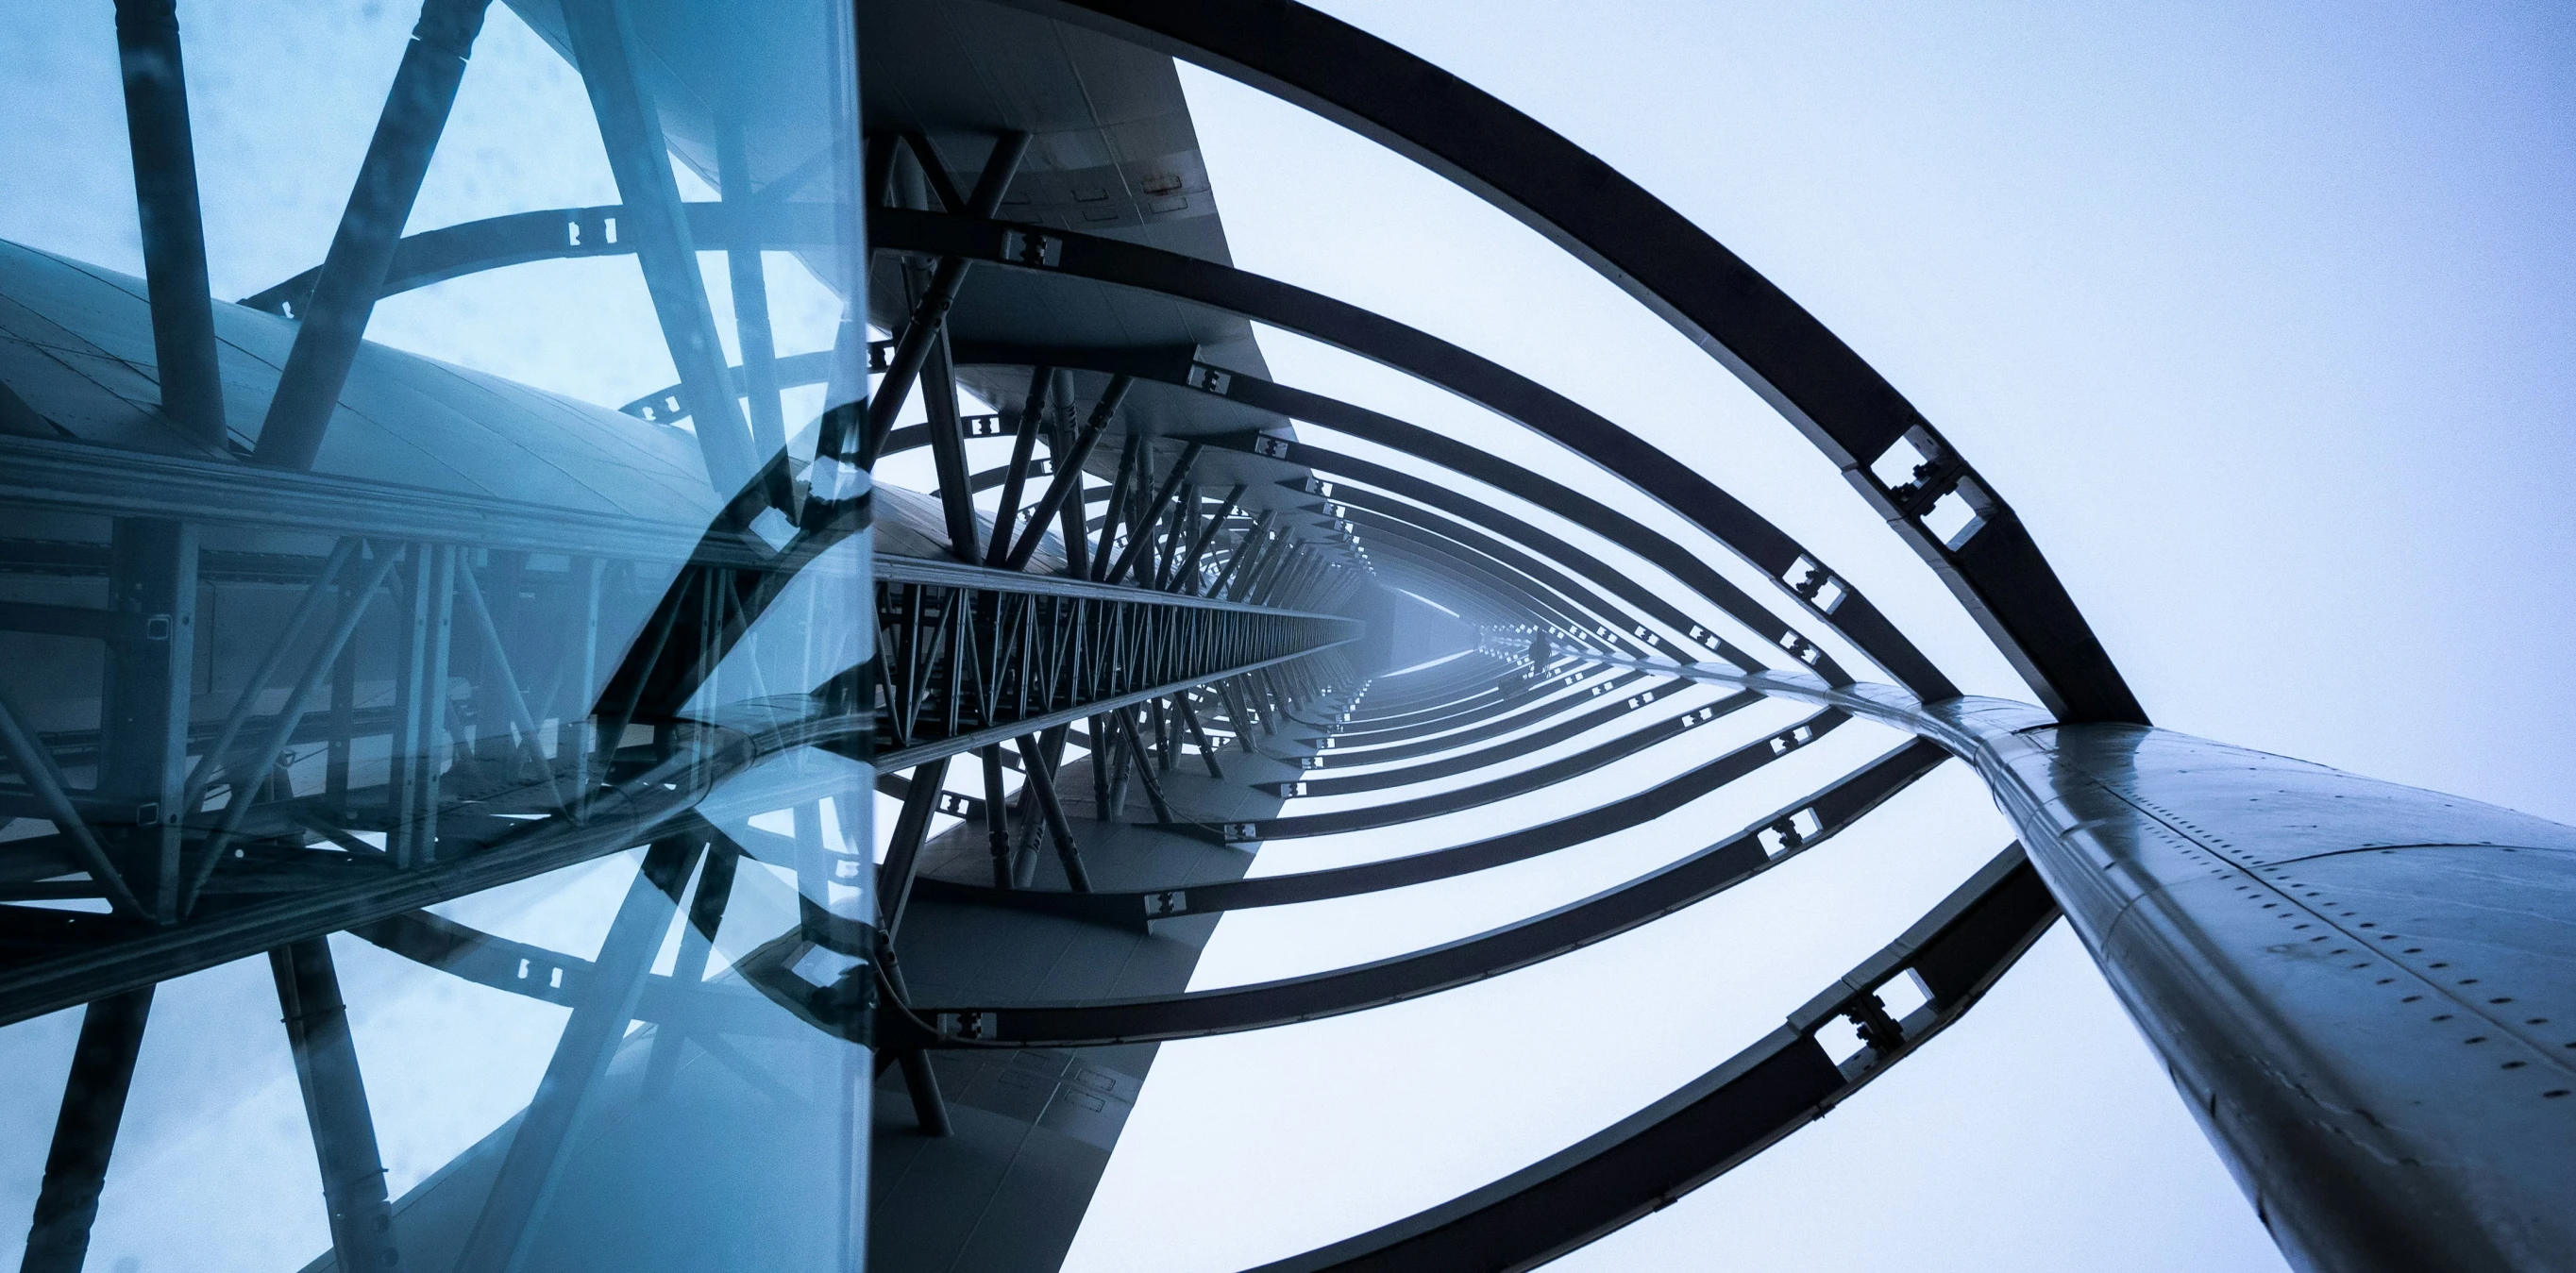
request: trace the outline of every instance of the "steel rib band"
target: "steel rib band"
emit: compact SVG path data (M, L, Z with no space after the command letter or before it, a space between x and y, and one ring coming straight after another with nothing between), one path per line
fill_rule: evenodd
M1510 925L1412 954L1311 976L1169 997L1067 1005L911 1007L910 1015L940 1028L943 1033L902 1041L927 1047L970 1047L982 1042L1027 1047L1070 1047L1167 1040L1257 1029L1357 1011L1426 995L1522 968L1617 935L1727 890L1824 842L1940 760L1909 744L1725 840L1605 892ZM1803 810L1814 813L1820 829L1803 841L1767 852L1761 834Z
M1005 0L1029 11L1076 22L1213 69L1334 121L1427 167L1538 232L1624 290L1722 364L1801 430L1944 581L2054 714L2069 720L2148 723L2141 707L2019 517L1894 386L1805 309L1704 230L1600 159L1511 106L1393 44L1309 8L1244 0ZM1986 527L1955 549L1920 521L1916 491L1887 489L1867 468L1915 429L1928 437L1956 480L1976 480L1994 504ZM1913 686L1927 701L1958 693ZM1619 437L1613 446L1653 449L1637 438Z
M1480 724L1460 728L1428 738L1375 746L1345 747L1340 740L1348 735L1336 735L1332 746L1318 754L1319 769L1334 769L1412 759L1489 739L1528 726L1563 709L1555 701L1548 701L1496 716ZM1613 693L1634 682L1634 677L1611 677L1599 683L1603 694ZM1587 700L1594 696L1587 694L1578 697Z
M1010 890L922 878L915 887L928 886L948 900L1051 912L1116 924L1135 924L1152 919L1331 900L1456 877L1537 857L1651 822L1752 773L1786 754L1770 748L1767 738L1738 749L1646 791L1551 822L1459 846L1339 868L1126 893L1074 893L1049 890ZM1897 754L1912 754L1913 778L1936 768L1950 753L1919 738Z
M1363 717L1340 728L1333 747L1369 747L1421 741L1440 743L1453 731L1468 729L1508 712L1520 720L1560 710L1555 698L1568 688L1581 688L1586 678L1601 676L1597 684L1603 693L1633 684L1640 678L1607 670L1616 665L1596 664L1533 678L1507 691L1491 691L1492 698L1457 700L1460 704L1387 718L1404 722L1375 729L1357 728Z
M1591 731L1627 715L1633 710L1622 700L1612 699L1589 711L1581 711L1522 736L1488 748L1446 755L1436 760L1376 772L1340 777L1307 777L1296 780L1299 796L1320 797L1353 794L1434 780L1508 761ZM1720 703L1722 715L1746 703L1732 695Z
M1638 584L1631 574L1610 569L1593 555L1539 528L1440 484L1299 440L1296 455L1316 471L1333 473L1387 493L1338 491L1325 497L1344 504L1391 503L1390 494L1480 527L1541 560L1556 564L1573 576L1609 592L1677 631L1687 632L1695 623L1655 592ZM1759 661L1720 639L1713 642L1720 656L1742 667Z
M1700 723L1748 706L1763 697L1749 692L1649 724L1587 750L1482 783L1432 795L1352 809L1234 824L1254 828L1248 833L1227 837L1238 841L1288 839L1391 826L1484 805L1549 787L1678 738ZM1809 732L1809 739L1820 737L1847 718L1837 711L1826 711L1772 735L1785 742L1800 728ZM1698 716L1713 707L1714 715ZM1794 747L1808 740L1786 743Z
M1826 1113L1965 1014L2058 917L2058 908L2016 842L1952 893L1906 933L1822 992L1765 1038L1644 1109L1567 1149L1457 1199L1323 1248L1260 1266L1248 1273L1412 1273L1426 1269L1471 1271L1526 1270L1588 1243L1688 1193ZM1865 1050L1839 1065L1816 1039L1817 1030L1908 967L1923 976L1931 1001L1902 1023L1903 1041L1887 1051Z

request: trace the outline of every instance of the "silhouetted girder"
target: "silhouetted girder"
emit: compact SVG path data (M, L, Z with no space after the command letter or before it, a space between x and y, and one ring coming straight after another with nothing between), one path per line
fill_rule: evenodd
M1321 835L1397 825L1472 808L1546 788L1663 744L1723 713L1716 703L1649 723L1583 751L1487 781L1421 797L1335 811L1225 824L1214 832L1227 842L1264 841ZM1848 718L1828 712L1774 735L1786 747L1802 746ZM1650 688L1621 699L1641 710L1651 706L1662 694ZM1193 825L1190 831L1209 834Z
M290 310L300 325L269 406L252 458L287 469L309 469L318 452L393 260L399 255L401 234L454 101L468 57L482 25L490 0L438 0L425 6L405 50L324 263L307 273L313 280L300 289ZM637 220L651 224L650 209L639 209ZM610 134L612 120L602 117L602 134ZM620 194L642 198L643 190L625 189Z
M2058 918L2058 908L2017 844L2006 849L1895 941L1827 987L1764 1039L1628 1118L1538 1163L1446 1203L1334 1244L1264 1265L1248 1273L1410 1273L1425 1269L1491 1271L1531 1269L1661 1208L1827 1113L1963 1015ZM1890 1018L1879 988L1911 971L1930 994L1925 1005L1899 1022ZM1839 1065L1818 1037L1840 1021L1869 1025L1869 1040Z
M21 1273L79 1273L85 1262L93 1225L127 1101L155 990L148 982L126 992L93 1000L85 1007L25 1244Z
M2145 714L2024 527L1996 493L1898 391L1812 315L1700 228L1626 177L1534 119L1401 48L1312 9L1246 0L1004 0L1034 13L1089 24L1111 35L1206 66L1333 120L1439 173L1538 231L1635 297L1733 372L1810 438L1950 586L2054 714L2065 720L2145 722ZM1957 549L1943 543L1921 520L1941 490L1971 488L1986 502L1984 527ZM1670 503L1631 463L1666 459L1646 442L1612 430L1578 449ZM1869 469L1910 435L1923 441L1934 471L1891 491ZM1926 701L1955 694L1942 678L1920 681L1857 635L1856 643ZM1064 268L1079 269L1082 255L1069 240L1062 251ZM1449 375L1423 375L1434 383L1459 387ZM1357 352L1368 349L1307 331ZM1790 562L1767 567L1776 578Z
M1160 998L1075 1004L896 1006L876 1019L880 1037L925 1047L970 1047L994 1043L1034 1047L1092 1046L1196 1037L1272 1027L1401 1002L1529 966L1635 928L1742 883L1829 839L1929 767L1907 749L1755 822L1745 830L1629 882L1568 905L1464 939L1393 958L1308 976ZM1782 839L1777 825L1812 813L1818 830Z
M223 448L227 438L180 35L173 0L117 0L115 15L141 242L153 330L154 367L163 415L191 440L210 448Z

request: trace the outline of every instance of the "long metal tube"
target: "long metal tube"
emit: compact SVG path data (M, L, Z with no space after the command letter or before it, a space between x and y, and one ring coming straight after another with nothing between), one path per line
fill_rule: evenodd
M2095 724L2015 731L1981 729L1991 784L2076 929L2292 1264L2313 1273L2532 1272L2561 1268L2576 1249L2576 1211L2566 1205L2576 1139L2576 827L2147 727Z

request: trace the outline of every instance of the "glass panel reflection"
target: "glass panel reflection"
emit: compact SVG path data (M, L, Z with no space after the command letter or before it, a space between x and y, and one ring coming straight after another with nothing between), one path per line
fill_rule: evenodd
M134 159L131 191L82 187L89 221L139 226L139 244L67 228L0 247L0 1073L0 1210L0 1254L31 1270L821 1269L852 1266L866 1181L874 708L857 689L873 655L866 475L839 459L866 392L855 73L848 7L817 0L430 0L413 13L309 16L122 0L31 20L30 49L60 90L65 149ZM14 186L10 225L49 223Z

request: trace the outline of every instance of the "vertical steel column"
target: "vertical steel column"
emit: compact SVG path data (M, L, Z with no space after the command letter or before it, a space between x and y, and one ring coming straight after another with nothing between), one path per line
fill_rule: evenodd
M1185 445L1181 455L1151 498L1137 509L1134 528L1124 552L1105 576L1104 582L1119 584L1144 556L1154 542L1153 527L1160 520L1163 510L1183 484L1202 452L1201 444L1193 442Z
M1015 887L1015 868L1009 836L1003 758L1000 746L994 745L981 749L982 772L985 795L983 814L996 889L1009 890Z
M455 547L416 543L409 550L413 566L401 624L396 673L395 727L390 742L388 853L397 868L424 866L435 860L440 779L443 770L448 668L453 616Z
M226 427L181 46L174 0L116 0L115 15L162 412L184 435L205 446L222 447L226 440Z
M1207 590L1206 596L1219 599L1231 599L1237 581L1266 547L1265 537L1276 518L1276 510L1265 510L1235 544L1228 557L1226 566L1217 579Z
M945 324L931 334L921 381L934 468L951 553L957 560L972 563L982 560L978 519L973 503L970 472ZM997 538L1003 528L996 524Z
M1225 776L1215 753L1216 749L1189 701L1188 692L1184 692L1175 699L1179 717L1186 726L1201 751L1203 760L1211 778L1220 780Z
M130 627L107 643L107 666L102 698L100 759L95 797L131 810L131 821L119 844L126 869L149 878L149 911L162 924L176 920L181 878L181 820L187 811L185 795L198 593L199 534L193 525L156 519L119 518L112 529L109 608L126 617Z
M327 938L316 937L270 951L270 961L316 1153L332 1235L335 1267L341 1273L392 1273L400 1266L383 1165L361 1071Z
M449 114L490 0L427 0L398 69L349 200L310 297L295 315L301 323L251 457L255 462L290 469L309 469L316 459L340 393L356 357L396 247Z
M1196 595L1198 591L1197 569L1201 559L1226 521L1234 512L1247 488L1237 483L1224 499L1215 514L1206 521L1191 543L1184 557L1174 571L1166 588L1186 595Z
M1058 501L1054 510L1066 556L1066 575L1070 578L1087 578L1089 569L1087 536L1083 530L1087 507L1081 461L1087 459L1091 443L1096 443L1097 434L1087 435L1076 425L1072 376L1060 370L1054 376L1056 401L1060 404L1050 442L1054 471L1052 482L1069 482L1069 496ZM1042 538L1046 515L1033 506L1029 520L1029 536ZM1080 444L1080 460L1074 458Z
M1093 546L1093 565L1091 577L1094 582L1104 581L1114 561L1111 551L1132 486L1140 480L1139 469L1151 458L1142 434L1131 429L1122 449L1121 460L1107 494L1098 538Z
M91 1002L85 1010L21 1265L21 1273L79 1273L83 1265L102 1187L125 1106L154 991L148 987Z

